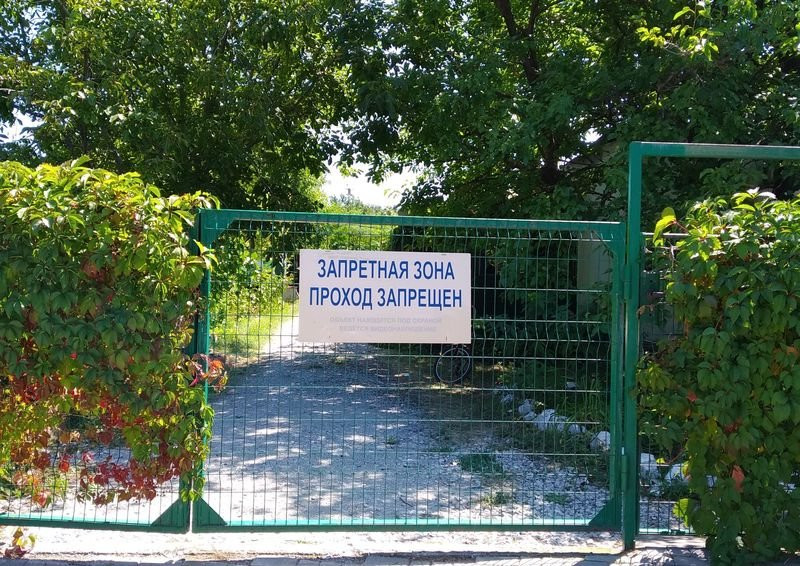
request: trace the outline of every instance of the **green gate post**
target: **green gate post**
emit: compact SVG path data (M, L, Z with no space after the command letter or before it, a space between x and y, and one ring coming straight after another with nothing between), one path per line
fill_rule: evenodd
M196 317L195 331L192 340L193 352L208 355L210 348L210 271L206 269L200 285L201 303L203 307L202 313ZM209 248L213 245L214 235L209 234L210 230L204 230L203 222L205 209L199 211L196 218L195 239L204 246ZM191 502L191 519L195 524L192 529L193 532L197 523L198 514L203 514L208 506L201 498ZM208 381L204 381L204 391L205 403L209 402L209 386ZM205 474L206 461L203 461L201 473ZM207 361L203 361L204 369L208 370Z
M630 147L629 158L628 208L627 215L627 249L625 267L625 307L624 364L625 370L623 390L623 409L622 490L623 494L622 527L624 546L626 550L633 549L638 528L638 451L637 446L638 424L635 394L636 367L639 353L639 331L638 324L639 280L642 238L641 231L641 199L642 157L641 142L633 142Z
M642 245L641 212L643 158L648 157L783 160L800 160L800 146L766 146L686 143L632 142L629 147L629 168L628 191L626 285L625 372L623 484L624 495L623 512L623 539L626 550L633 548L639 528L639 489L638 419L635 395L636 381L636 370L639 354L639 325L638 316Z

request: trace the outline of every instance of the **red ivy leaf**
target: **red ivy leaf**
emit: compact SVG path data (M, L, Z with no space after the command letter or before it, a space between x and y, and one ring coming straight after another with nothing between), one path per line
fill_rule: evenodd
M740 494L743 490L742 486L745 476L742 470L739 465L734 465L731 476L734 482L734 487Z

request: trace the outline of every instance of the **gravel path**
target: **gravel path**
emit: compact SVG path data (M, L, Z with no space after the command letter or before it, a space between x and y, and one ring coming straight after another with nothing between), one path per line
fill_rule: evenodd
M607 491L592 485L572 469L507 447L504 439L493 434L498 423L486 418L466 425L467 433L441 443L455 417L445 414L433 416L418 405L419 395L430 394L430 385L421 387L410 382L408 373L393 374L380 349L369 345L307 345L294 341L296 319L289 320L265 351L261 363L249 366L212 400L217 415L207 473L206 500L228 524L280 525L302 523L340 524L432 522L436 523L533 524L537 523L572 524L591 519L607 501Z

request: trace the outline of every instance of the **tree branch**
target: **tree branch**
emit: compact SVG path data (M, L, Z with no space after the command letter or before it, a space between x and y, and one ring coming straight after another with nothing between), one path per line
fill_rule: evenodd
M504 21L509 34L512 38L517 36L518 31L511 7L510 0L495 0L495 4L499 11Z
M539 16L541 12L541 8L539 0L533 0L531 3L530 8L528 24L526 28L526 33L528 36L532 35L537 21Z
M496 5L505 24L510 37L513 41L529 40L537 19L540 13L540 9L539 0L532 0L531 5L530 17L527 28L521 32L518 27L512 11L510 0L494 0ZM532 49L528 47L521 61L526 79L529 84L533 84L538 77L539 71L537 58Z

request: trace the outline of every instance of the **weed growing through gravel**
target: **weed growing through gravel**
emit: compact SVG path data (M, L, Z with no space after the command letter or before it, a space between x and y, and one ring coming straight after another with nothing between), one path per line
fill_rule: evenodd
M508 504L513 502L513 498L510 493L503 491L497 491L481 498L481 502L486 506L499 506Z
M566 494L558 493L546 493L543 498L546 502L560 505L564 505L569 503L569 498Z
M476 473L484 475L499 476L504 475L504 470L502 464L495 459L494 455L489 454L479 453L477 454L466 454L460 457L458 461L459 466L465 471Z

